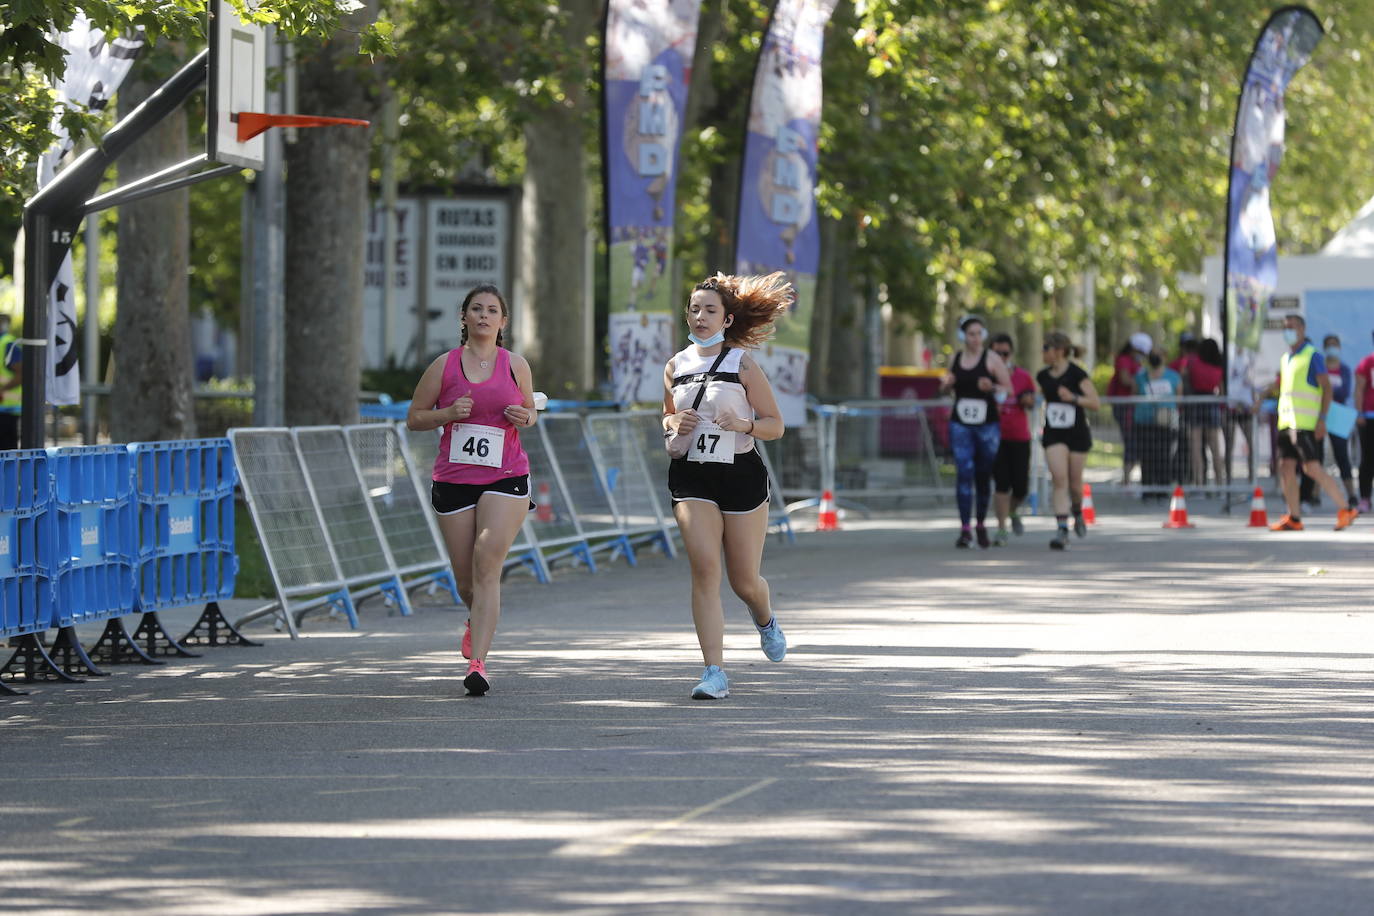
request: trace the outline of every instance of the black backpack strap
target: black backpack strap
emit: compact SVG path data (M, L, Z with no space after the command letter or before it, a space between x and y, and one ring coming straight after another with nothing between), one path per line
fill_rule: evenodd
M707 378L703 380L692 406L693 411L698 409L704 397L705 392L710 379L709 377L714 374L729 351L730 347L722 347L721 352L706 373Z

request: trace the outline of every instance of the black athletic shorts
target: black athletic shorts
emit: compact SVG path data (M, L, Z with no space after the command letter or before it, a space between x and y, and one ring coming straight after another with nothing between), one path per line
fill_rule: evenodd
M1277 430L1277 447L1280 458L1296 460L1302 463L1322 460L1322 450L1313 430L1297 430L1289 428Z
M1058 444L1066 444L1071 452L1086 453L1091 449L1092 443L1091 433L1085 429L1072 428L1066 429L1058 429L1044 428L1041 440L1043 448Z
M487 484L460 484L436 480L432 481L431 494L431 504L438 515L454 514L475 507L480 497L486 493L493 493L512 498L524 497L528 499L530 488L528 474L498 480ZM529 509L535 509L535 503L530 500Z
M1000 442L994 465L993 474L996 493L1010 493L1015 499L1024 499L1028 493L1029 483L1029 467L1031 452L1031 443L1027 441L1016 441L1003 438Z
M702 501L714 503L724 514L748 514L769 500L769 486L766 468L757 450L752 449L746 452L735 454L734 464L701 463L679 458L671 460L668 479L669 488L674 504L684 501Z

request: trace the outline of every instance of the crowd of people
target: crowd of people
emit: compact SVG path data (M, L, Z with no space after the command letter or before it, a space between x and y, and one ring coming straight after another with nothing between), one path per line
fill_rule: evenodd
M1215 486L1225 480L1223 435L1247 415L1245 409L1216 402L1180 402L1177 398L1197 396L1216 397L1222 393L1224 364L1220 347L1213 338L1197 339L1190 331L1180 335L1177 355L1169 361L1147 332L1135 332L1115 355L1112 375L1105 393L1110 398L1150 398L1146 401L1112 403L1112 412L1122 441L1122 483L1129 486L1138 467L1143 500L1168 500L1170 487L1177 484L1200 487L1210 482Z
M1115 355L1106 392L1122 446L1121 484L1138 487L1144 501L1168 501L1176 485L1219 488L1229 482L1225 465L1228 444L1240 432L1253 452L1251 421L1256 413L1267 417L1274 476L1280 480L1287 510L1273 530L1302 530L1301 505L1319 505L1323 492L1337 507L1336 530L1344 529L1369 508L1374 462L1374 352L1353 368L1343 361L1340 338L1327 334L1319 352L1307 336L1302 316L1289 315L1285 335L1290 349L1266 399L1254 405L1223 399L1225 364L1217 340L1183 333L1171 360L1143 330L1133 333ZM1024 529L1017 510L1026 497L1032 437L1029 417L1039 394L1045 406L1041 440L1052 485L1052 506L1058 525L1051 549L1068 549L1070 529L1079 537L1087 535L1082 516L1083 470L1092 442L1090 415L1100 404L1089 374L1074 361L1078 351L1064 334L1052 331L1044 339L1044 367L1034 379L1014 363L1015 343L1009 334L996 334L984 348L985 328L978 316L965 316L959 323L959 346L940 381L940 392L952 398L947 436L955 468L960 528L956 548L1002 546ZM984 524L989 505L995 508L999 528L990 538ZM1350 437L1359 435L1359 483L1357 491ZM1339 475L1334 479L1325 469L1327 441ZM1343 422L1328 428L1328 413L1339 414Z

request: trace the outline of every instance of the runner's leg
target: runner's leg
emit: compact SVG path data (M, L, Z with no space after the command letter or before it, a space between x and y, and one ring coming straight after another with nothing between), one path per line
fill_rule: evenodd
M951 448L956 469L956 499L962 528L969 528L973 509L973 498L975 474L975 430L961 423L951 422L948 427Z
M501 494L488 493L481 496L475 509L476 534L473 544L472 569L473 581L470 613L472 624L473 660L484 661L493 640L500 614L500 592L501 576L507 556L528 510L529 503L526 497L514 498Z
M724 619L720 596L721 572L721 553L724 526L722 513L714 503L688 500L675 504L674 511L689 559L692 577L691 594L692 615L705 665L722 666Z
M722 514L725 570L732 590L748 607L756 625L765 626L772 618L771 599L769 585L760 574L761 560L766 538L769 506L765 503L749 514Z
M437 520L446 548L459 594L466 608L471 609L473 601L473 552L476 524L476 507L461 512L437 516Z

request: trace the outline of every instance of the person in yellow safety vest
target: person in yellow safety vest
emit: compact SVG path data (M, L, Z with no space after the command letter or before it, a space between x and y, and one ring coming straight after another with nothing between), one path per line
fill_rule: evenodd
M16 337L10 331L11 317L7 314L0 314L0 451L17 449L19 445L19 431L22 406L22 395L20 374L17 367L11 368L11 349L17 350Z
M1326 473L1322 463L1320 442L1326 437L1326 415L1332 399L1332 390L1324 360L1306 335L1305 319L1298 314L1287 314L1285 318L1284 338L1290 349L1282 358L1279 381L1277 443L1282 488L1288 512L1270 528L1275 531L1303 531L1300 508L1297 468L1300 461L1304 472L1326 492L1334 504L1340 506L1344 501L1344 496L1334 479ZM1338 509L1335 531L1349 527L1359 513L1356 509Z

